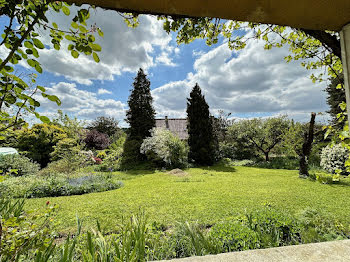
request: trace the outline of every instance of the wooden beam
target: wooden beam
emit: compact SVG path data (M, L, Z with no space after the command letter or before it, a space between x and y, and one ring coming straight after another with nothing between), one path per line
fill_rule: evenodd
M244 21L267 23L271 24L286 25L297 28L301 28L319 30L325 30L340 31L342 27L350 22L350 0L68 0L69 3L74 3L78 5L86 3L108 9L141 13L158 14L179 15L197 17L217 17L225 19Z

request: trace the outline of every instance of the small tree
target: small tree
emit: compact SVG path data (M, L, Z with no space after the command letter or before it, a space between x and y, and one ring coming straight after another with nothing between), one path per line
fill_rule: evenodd
M127 122L129 123L130 127L128 131L128 135L126 141L124 145L124 157L123 161L126 162L138 161L143 159L143 156L140 152L140 147L142 143L145 138L150 136L150 131L155 125L155 111L152 105L153 100L151 95L150 88L150 82L147 77L143 70L140 68L136 77L133 84L133 88L129 97L128 103L129 109L126 114L127 118Z
M290 121L286 119L286 116L277 117L264 119L258 118L250 120L244 120L238 121L229 128L230 133L235 135L235 140L241 145L248 149L252 147L261 152L264 156L266 161L269 161L269 155L272 150L282 141L283 135L288 129Z
M212 120L209 111L209 107L204 97L198 84L197 83L192 90L188 99L187 107L188 127L189 139L188 137L189 151L189 159L192 159L196 163L200 165L213 165L215 158L215 144L212 124Z
M97 117L87 128L90 130L96 130L101 133L107 134L110 138L111 137L119 131L118 122L117 120L112 117L108 117L100 116L102 117Z

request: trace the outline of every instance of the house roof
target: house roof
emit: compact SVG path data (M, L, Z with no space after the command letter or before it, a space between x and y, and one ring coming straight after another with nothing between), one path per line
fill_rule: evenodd
M156 127L158 128L162 128L167 129L178 136L180 139L184 139L183 140L188 138L187 123L187 119L185 118L179 119L181 118L170 118L166 119L156 119ZM167 120L168 124L167 126L166 122Z

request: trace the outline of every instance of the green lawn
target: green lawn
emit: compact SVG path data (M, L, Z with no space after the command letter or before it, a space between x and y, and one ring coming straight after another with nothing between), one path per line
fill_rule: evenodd
M99 220L102 226L111 229L120 222L122 218L138 212L140 208L145 210L150 222L155 221L168 225L180 221L192 221L197 220L201 223L211 224L216 221L231 217L248 210L259 208L268 203L276 207L285 209L289 212L296 213L309 207L330 213L345 221L350 223L350 187L347 183L339 185L325 185L307 180L299 179L297 171L264 169L245 167L226 168L214 167L208 169L194 168L187 170L189 177L178 177L161 172L140 171L132 173L115 173L124 183L124 187L112 191L65 197L32 199L26 201L26 210L34 210L45 206L46 200L60 205L56 220L58 230L64 232L75 230L76 214L83 220L85 226L95 226L95 220Z

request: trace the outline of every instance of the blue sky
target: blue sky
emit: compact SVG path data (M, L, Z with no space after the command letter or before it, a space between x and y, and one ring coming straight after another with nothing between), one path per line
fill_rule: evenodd
M196 82L201 86L213 114L220 110L232 113L233 117L239 118L267 116L286 114L297 120L306 121L311 111L322 112L327 110L324 89L327 83L313 84L309 78L311 73L302 68L298 62L285 63L283 59L288 53L288 48L273 49L269 51L263 49L263 42L251 41L244 50L237 52L228 49L227 45L222 42L208 48L204 40L197 40L190 44L178 46L174 34L168 35L162 28L162 23L152 16L141 16L139 28L133 29L127 27L123 20L116 12L97 9L90 18L90 22L94 23L104 31L105 37L97 40L102 47L100 64L94 63L91 58L81 56L77 59L73 59L64 47L58 52L52 48L41 51L39 60L45 72L38 77L38 83L46 87L51 93L60 97L62 104L60 108L51 102L41 100L41 111L51 117L59 108L71 116L89 120L102 115L114 117L120 121L122 126L126 125L124 120L127 101L133 80L139 67L146 71L151 82L151 86L157 117L185 117L186 98ZM63 16L51 14L50 19L58 24L60 28L66 28L70 20ZM44 44L51 45L47 32L41 31L41 37ZM19 69L29 72L30 68L18 66ZM0 55L4 55L7 50L0 50Z

